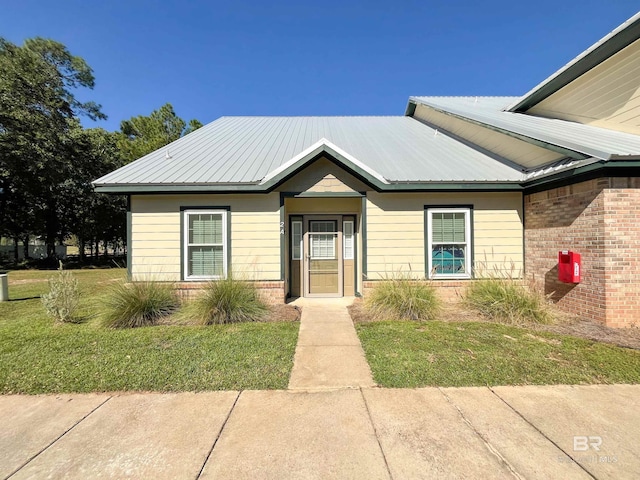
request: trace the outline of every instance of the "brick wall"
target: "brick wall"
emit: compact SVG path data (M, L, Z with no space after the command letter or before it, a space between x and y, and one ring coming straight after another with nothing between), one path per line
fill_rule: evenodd
M255 281L254 283L263 300L268 304L273 305L285 303L285 298L284 281ZM189 298L197 294L206 286L208 282L182 282L177 285L177 289L182 297Z
M430 283L436 288L438 295L442 300L447 301L456 300L460 298L464 292L469 281L467 280L434 280ZM365 299L372 290L379 281L364 281L362 294Z
M565 311L618 327L638 324L640 316L640 278L638 256L640 224L633 222L640 209L640 178L600 178L536 193L525 195L524 221L525 233L525 272ZM582 255L581 283L576 285L560 283L557 279L557 256L559 250L574 250Z

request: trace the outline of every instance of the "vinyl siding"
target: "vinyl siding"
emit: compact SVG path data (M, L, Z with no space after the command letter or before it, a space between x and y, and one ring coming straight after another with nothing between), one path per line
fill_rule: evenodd
M387 277L399 272L408 273L417 278L425 278L425 242L424 205L473 205L473 257L474 267L477 275L495 270L520 276L523 268L523 246L522 195L518 193L456 193L434 194L384 194L369 192L367 198L367 224L368 280L375 280Z
M150 278L179 282L181 269L181 207L205 207L213 209L220 207L230 207L231 238L231 265L232 271L253 280L272 280L280 278L279 194L274 193L266 195L167 195L131 196L132 224L132 274L134 281Z
M640 40L636 41L530 109L527 113L546 117L562 119L631 133L640 134Z

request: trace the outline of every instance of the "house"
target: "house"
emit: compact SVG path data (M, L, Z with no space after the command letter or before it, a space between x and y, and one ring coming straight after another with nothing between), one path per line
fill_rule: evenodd
M280 302L291 296L333 296L366 295L376 281L399 273L433 280L445 294L465 285L469 279L494 271L525 274L541 285L560 307L615 327L640 324L640 163L640 13L602 39L522 97L410 97L403 117L224 117L94 182L97 192L128 195L129 273L133 280L153 277L179 282L183 288L197 287L204 281L227 276L231 270L255 282L270 300ZM566 249L582 254L580 284L558 282L558 252Z

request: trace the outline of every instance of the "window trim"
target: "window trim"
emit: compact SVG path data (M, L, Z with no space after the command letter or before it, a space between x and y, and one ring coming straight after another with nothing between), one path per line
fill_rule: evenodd
M432 206L425 206L425 277L430 279L439 280L472 279L473 253L473 205L434 205ZM441 274L432 273L433 266L432 251L433 244L432 237L432 217L433 213L461 213L465 213L465 243L466 247L465 258L465 274ZM462 242L452 242L456 244Z
M230 263L230 207L181 207L181 224L182 234L181 236L182 276L183 281L200 281L219 280L227 277ZM223 258L223 275L197 275L188 275L189 246L189 230L188 226L189 218L191 214L218 214L222 216L222 236Z

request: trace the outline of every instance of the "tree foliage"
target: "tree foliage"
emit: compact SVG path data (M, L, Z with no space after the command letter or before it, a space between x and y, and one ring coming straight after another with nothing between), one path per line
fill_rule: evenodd
M147 116L137 116L121 122L121 137L118 144L123 155L127 162L131 162L172 142L202 126L198 120L194 119L190 120L188 124L181 118L177 116L171 104L167 103Z
M176 115L170 103L146 116L137 116L122 122L120 132L108 132L100 128L83 128L79 120L82 115L94 120L106 118L99 105L92 101L82 102L75 95L79 89L93 89L95 81L92 70L83 58L73 55L59 42L38 37L26 40L21 47L0 37L0 190L0 236L21 240L26 245L31 235L46 239L48 256L55 254L55 245L72 235L77 236L82 257L85 243L105 245L123 243L126 236L126 203L123 197L95 194L92 181L203 126L198 120L185 121Z
M64 45L49 39L37 38L26 40L22 47L0 38L0 188L4 189L0 202L2 233L19 239L25 235L38 234L46 238L49 254L53 253L56 239L62 236L64 228L59 213L60 185L73 174L68 154L71 141L69 133L76 115L86 115L92 118L107 118L100 112L100 106L93 102L80 102L74 97L73 90L80 87L93 88L94 80L92 70L82 58L72 55Z

